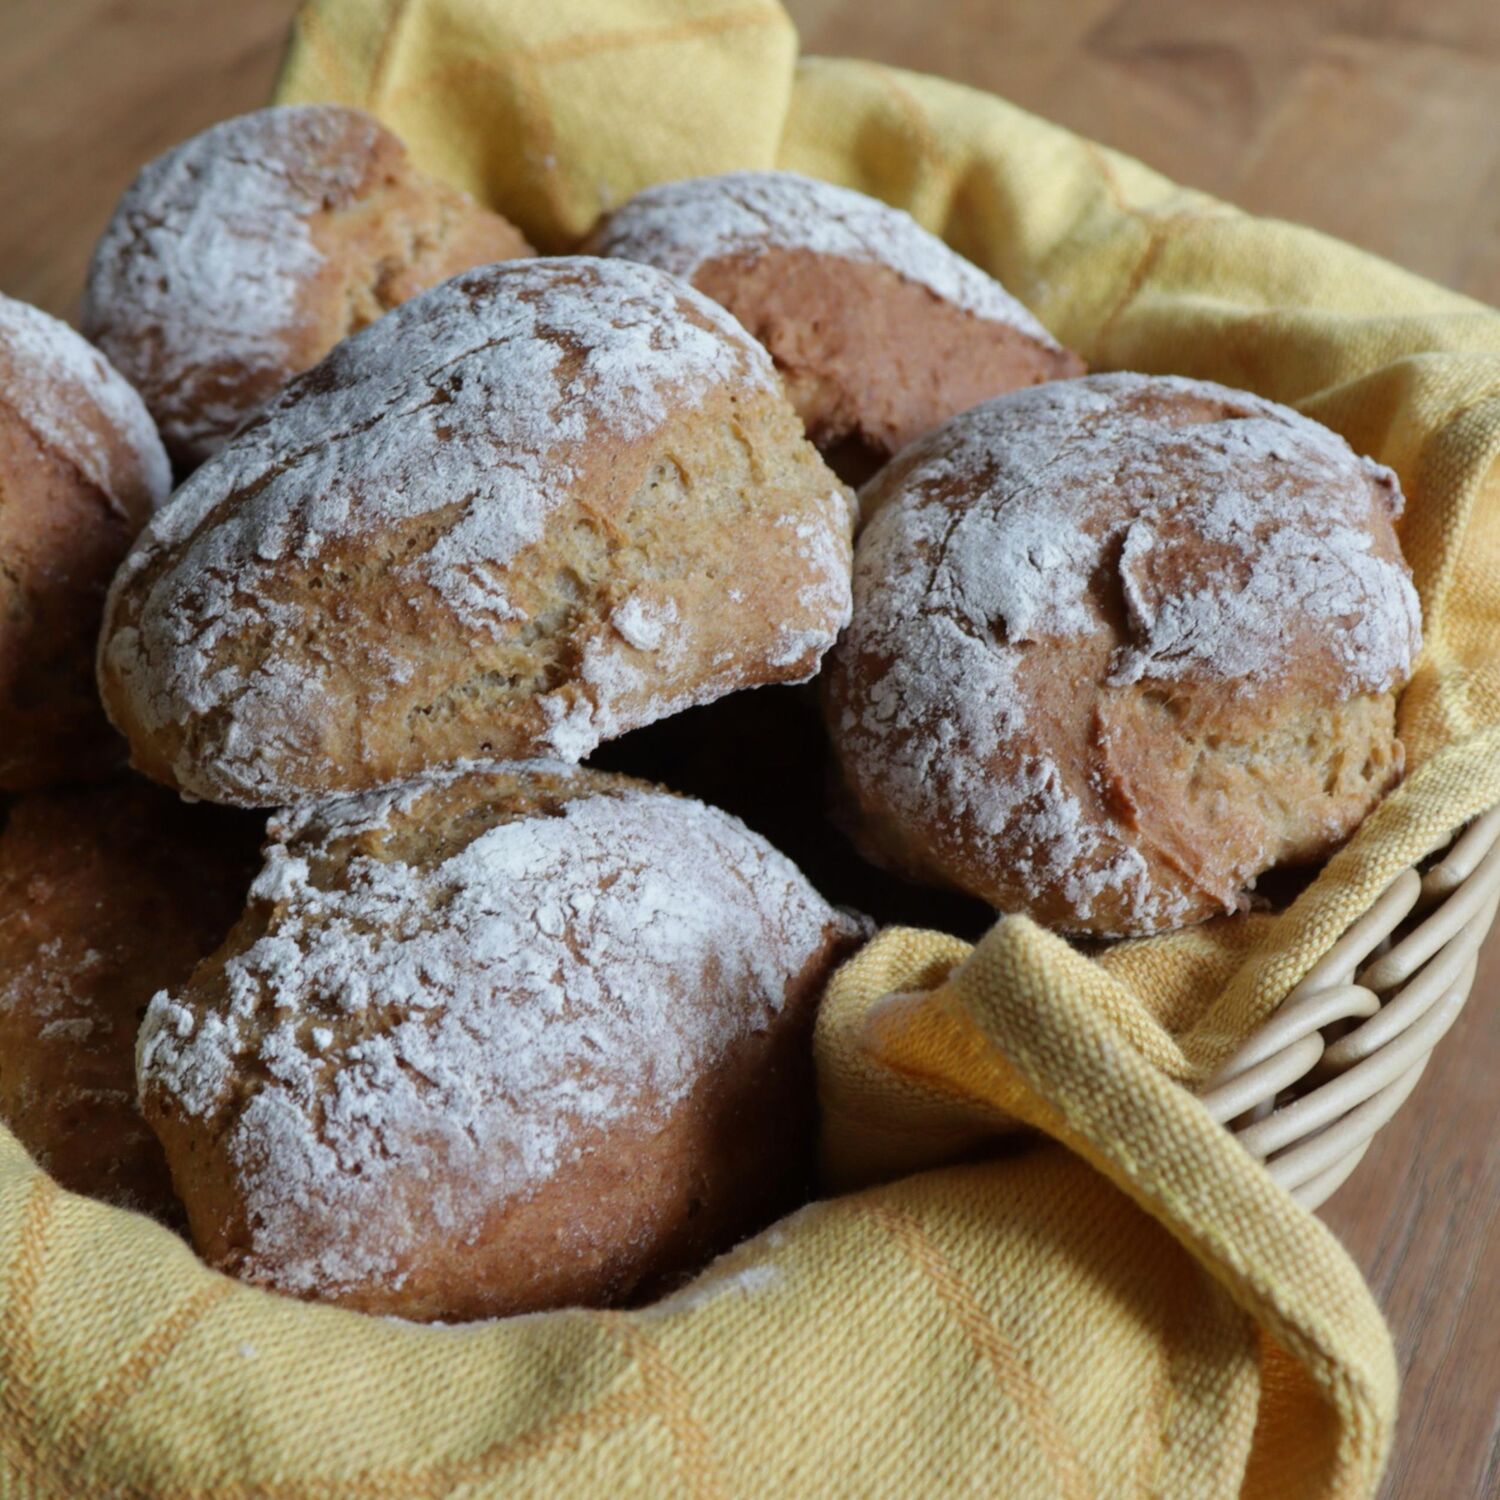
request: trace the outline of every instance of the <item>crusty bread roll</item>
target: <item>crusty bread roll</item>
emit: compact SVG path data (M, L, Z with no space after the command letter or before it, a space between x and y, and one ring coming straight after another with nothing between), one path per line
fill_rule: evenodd
M1084 367L1005 288L919 226L909 215L858 192L789 172L739 172L652 186L604 219L589 241L591 251L652 263L686 280L732 312L769 350L813 441L827 450L851 437L882 458L947 418L989 397L1046 380L1080 374Z
M562 258L480 268L412 300L340 346L189 480L145 534L115 580L100 653L105 705L145 773L208 799L275 806L381 785L464 758L549 754L576 761L603 739L743 686L809 677L849 616L850 499L805 440L764 353L719 307L661 272L627 262Z
M861 496L870 519L857 548L854 619L826 672L826 716L865 847L895 867L1070 931L1144 934L1238 908L1261 871L1326 855L1354 829L1403 768L1393 705L1420 645L1419 605L1391 525L1403 502L1394 474L1354 454L1340 437L1290 410L1239 391L1185 379L1113 375L1058 383L999 399L958 417L899 456Z
M626 778L536 762L462 767L393 789L273 819L266 859L242 922L186 987L154 998L142 1029L138 1062L143 1108L162 1141L199 1250L214 1266L283 1293L417 1319L463 1319L630 1298L698 1264L806 1193L814 1132L810 1029L823 978L862 930L825 903L789 862L727 814Z
M142 393L181 472L217 451L232 431L294 376L317 362L334 344L418 292L472 266L531 254L528 244L506 220L413 168L399 139L359 110L323 105L273 107L217 124L147 164L122 198L94 253L84 300L83 327Z
M150 998L159 988L184 984L197 962L221 942L241 909L252 874L258 830L250 816L191 806L131 776L83 788L25 794L14 802L0 838L0 1117L45 1170L68 1189L172 1219L176 1214L164 1155L136 1108L135 1046L138 1027Z
M100 353L66 325L27 304L0 296L0 790L21 790L104 774L123 760L123 746L103 718L93 680L94 644L109 578L134 536L170 490L170 469L154 427L138 396Z

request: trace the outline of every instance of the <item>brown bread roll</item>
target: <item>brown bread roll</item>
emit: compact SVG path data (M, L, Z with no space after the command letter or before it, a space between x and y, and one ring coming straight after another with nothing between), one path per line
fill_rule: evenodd
M255 818L191 806L135 777L124 777L94 786L28 794L16 799L0 837L0 1117L44 1169L68 1189L167 1218L177 1215L164 1155L136 1108L135 1037L148 1002L157 989L184 984L197 962L221 942L244 904L259 833Z
M507 221L412 167L401 142L370 116L356 109L321 105L273 107L219 123L147 164L124 195L93 254L84 303L83 327L145 397L179 472L186 472L221 447L229 434L296 375L316 363L335 344L406 299L471 266L529 255L530 247Z
M894 867L1067 930L1105 934L1149 933L1239 908L1262 871L1322 858L1347 837L1403 769L1393 707L1420 645L1419 605L1392 526L1403 502L1394 473L1354 454L1341 438L1289 409L1219 385L1168 377L1107 375L1020 392L961 415L901 455L862 494L869 521L857 548L854 619L826 673L826 717L865 848Z
M607 216L587 245L595 253L648 262L681 277L727 308L770 352L813 441L826 450L851 439L882 459L950 416L994 395L1047 380L1081 374L1084 365L994 280L918 225L909 215L858 192L789 172L736 172L652 186Z
M104 704L145 773L205 798L251 805L283 805L381 785L465 758L582 757L606 738L741 687L810 677L849 615L850 499L805 440L762 350L716 305L659 271L626 262L560 258L480 268L410 301L340 346L189 480L140 542L116 578L100 654Z
M244 919L188 984L151 1002L138 1057L143 1107L163 1143L200 1252L214 1266L283 1293L422 1320L491 1317L570 1303L613 1303L661 1286L773 1217L807 1191L814 1137L810 1031L826 973L860 936L860 924L825 904L790 863L727 814L632 780L550 763L474 766L277 819Z
M0 296L0 790L17 791L106 774L123 760L124 747L105 722L94 685L93 658L103 601L111 575L137 532L170 491L170 469L154 427L138 396L100 353L65 324L26 304Z

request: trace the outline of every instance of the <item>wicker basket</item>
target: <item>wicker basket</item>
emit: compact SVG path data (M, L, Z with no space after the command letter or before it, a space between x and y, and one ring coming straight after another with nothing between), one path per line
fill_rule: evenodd
M1205 1104L1298 1200L1312 1209L1321 1205L1353 1172L1377 1133L1413 1091L1437 1043L1449 1030L1469 997L1482 944L1500 904L1500 813L1499 806L1471 823L1435 861L1405 870L1288 996L1274 1016L1226 1065L1202 1097Z

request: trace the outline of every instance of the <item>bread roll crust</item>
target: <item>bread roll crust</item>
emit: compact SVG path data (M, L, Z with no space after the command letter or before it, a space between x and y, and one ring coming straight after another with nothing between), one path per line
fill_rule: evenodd
M582 757L603 739L737 688L810 677L849 615L850 499L802 436L759 347L713 303L654 269L621 262L557 258L481 268L411 301L341 346L187 483L116 576L101 648L101 694L145 773L212 800L273 806L382 785L464 758Z
M651 263L680 276L729 310L769 350L813 442L828 450L852 438L877 456L888 456L945 419L987 398L1042 381L1082 374L1083 361L1057 343L1029 311L993 280L896 209L848 189L789 172L740 172L649 187L606 218L588 241L592 251Z
M813 1141L810 1027L823 977L859 936L859 924L828 907L785 859L728 815L624 777L538 763L467 768L277 820L243 921L186 987L154 1000L140 1036L142 1106L164 1145L200 1251L213 1264L281 1292L419 1319L494 1316L568 1303L616 1302L662 1283L786 1208L807 1185Z
M122 762L124 748L103 718L93 680L94 645L109 579L139 529L170 491L170 472L161 444L139 397L101 355L66 325L31 306L0 296L0 790L19 791L105 775Z
M861 495L869 521L857 547L854 621L830 661L824 707L860 838L870 854L909 875L960 889L1065 930L1111 935L1148 933L1240 908L1257 875L1278 864L1322 858L1348 836L1403 769L1393 707L1420 645L1419 605L1392 526L1402 504L1396 477L1295 411L1203 381L1125 375L1091 377L1010 395L960 416L902 454Z
M185 473L212 454L245 419L341 340L411 296L471 266L530 255L532 249L507 221L412 167L402 143L368 114L343 106L276 106L219 123L147 164L124 195L94 252L84 298L83 327L144 395L178 470Z
M164 1155L136 1105L135 1050L137 1027L156 990L185 983L197 962L221 942L242 907L252 873L257 831L244 816L185 804L138 778L124 777L95 786L31 793L15 800L0 836L0 1116L43 1168L67 1189L173 1220L178 1217Z

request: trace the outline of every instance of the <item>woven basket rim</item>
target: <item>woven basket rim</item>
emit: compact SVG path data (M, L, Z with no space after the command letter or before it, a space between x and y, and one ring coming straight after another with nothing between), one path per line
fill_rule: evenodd
M1500 907L1500 810L1499 805L1462 828L1437 856L1402 870L1227 1063L1202 1094L1202 1102L1300 1203L1315 1210L1352 1174L1376 1137L1414 1091L1437 1045L1452 1027L1471 993L1480 951Z

